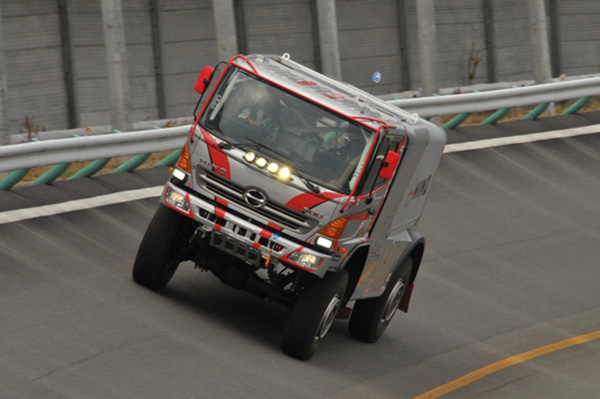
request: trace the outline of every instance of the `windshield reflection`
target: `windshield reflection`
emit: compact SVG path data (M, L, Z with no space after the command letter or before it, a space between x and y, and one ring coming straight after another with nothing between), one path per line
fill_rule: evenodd
M230 144L225 148L230 148L237 143L254 142L285 156L293 168L318 184L343 192L348 193L356 182L373 137L371 132L321 108L270 85L234 68L224 80L211 100L200 121L204 128L220 136Z

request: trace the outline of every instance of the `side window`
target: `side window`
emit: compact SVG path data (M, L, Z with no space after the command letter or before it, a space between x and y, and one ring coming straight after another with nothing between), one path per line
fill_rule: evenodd
M369 192L372 188L375 189L381 186L386 181L378 176L381 164L386 155L389 150L398 151L401 137L395 136L386 136L378 148L374 159L369 168L366 179L361 191L363 193Z
M221 61L215 68L212 79L202 95L201 95L199 100L194 111L194 116L197 116L196 112L201 111L203 108L206 102L209 98L215 86L218 82L223 72L227 66L227 64Z

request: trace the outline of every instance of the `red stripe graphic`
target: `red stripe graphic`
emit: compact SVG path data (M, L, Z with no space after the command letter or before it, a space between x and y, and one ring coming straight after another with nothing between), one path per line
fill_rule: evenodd
M268 226L278 231L281 231L283 228L282 227L271 222L270 223L269 221Z
M228 207L228 203L227 201L222 199L218 197L216 197L215 200L216 202L225 207Z
M331 192L324 192L318 195L314 193L309 192L298 195L286 203L286 206L293 209L301 212L305 208L312 208L330 200L344 196L344 194L342 194Z
M231 180L230 165L229 160L227 156L224 151L219 148L216 141L212 135L203 129L200 129L202 133L204 141L206 142L207 146L213 166L213 171L226 178Z
M218 207L215 207L215 214L220 218L225 218L226 212L226 211Z
M260 236L264 238L269 239L272 237L273 233L267 230L262 230L259 234Z

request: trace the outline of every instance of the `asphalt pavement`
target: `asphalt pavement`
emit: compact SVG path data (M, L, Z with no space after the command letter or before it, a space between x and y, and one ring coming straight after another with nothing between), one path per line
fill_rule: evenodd
M223 285L215 277L184 263L165 290L157 294L134 284L131 278L132 263L144 231L157 206L157 197L9 223L0 224L0 392L2 398L361 398L413 398L498 362L538 348L600 330L600 133L576 137L447 154L443 157L419 230L428 242L408 314L397 314L382 338L375 344L363 344L349 337L346 321L337 321L313 358L306 363L291 359L278 350L288 310ZM534 398L599 397L600 339L575 344L490 373L447 392L444 398ZM167 170L160 168L0 192L0 212L161 185L166 180ZM516 134L525 126L480 128L481 137ZM474 136L475 130L451 132L451 142L458 142L457 135Z

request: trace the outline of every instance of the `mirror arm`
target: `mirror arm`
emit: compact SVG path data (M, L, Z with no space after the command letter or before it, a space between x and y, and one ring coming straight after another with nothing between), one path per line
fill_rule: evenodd
M373 197L372 195L375 184L377 180L377 178L374 178L370 189L368 198L366 199L366 203L367 205L371 203L373 201ZM378 175L386 162L384 161L382 161L379 167L377 174Z

